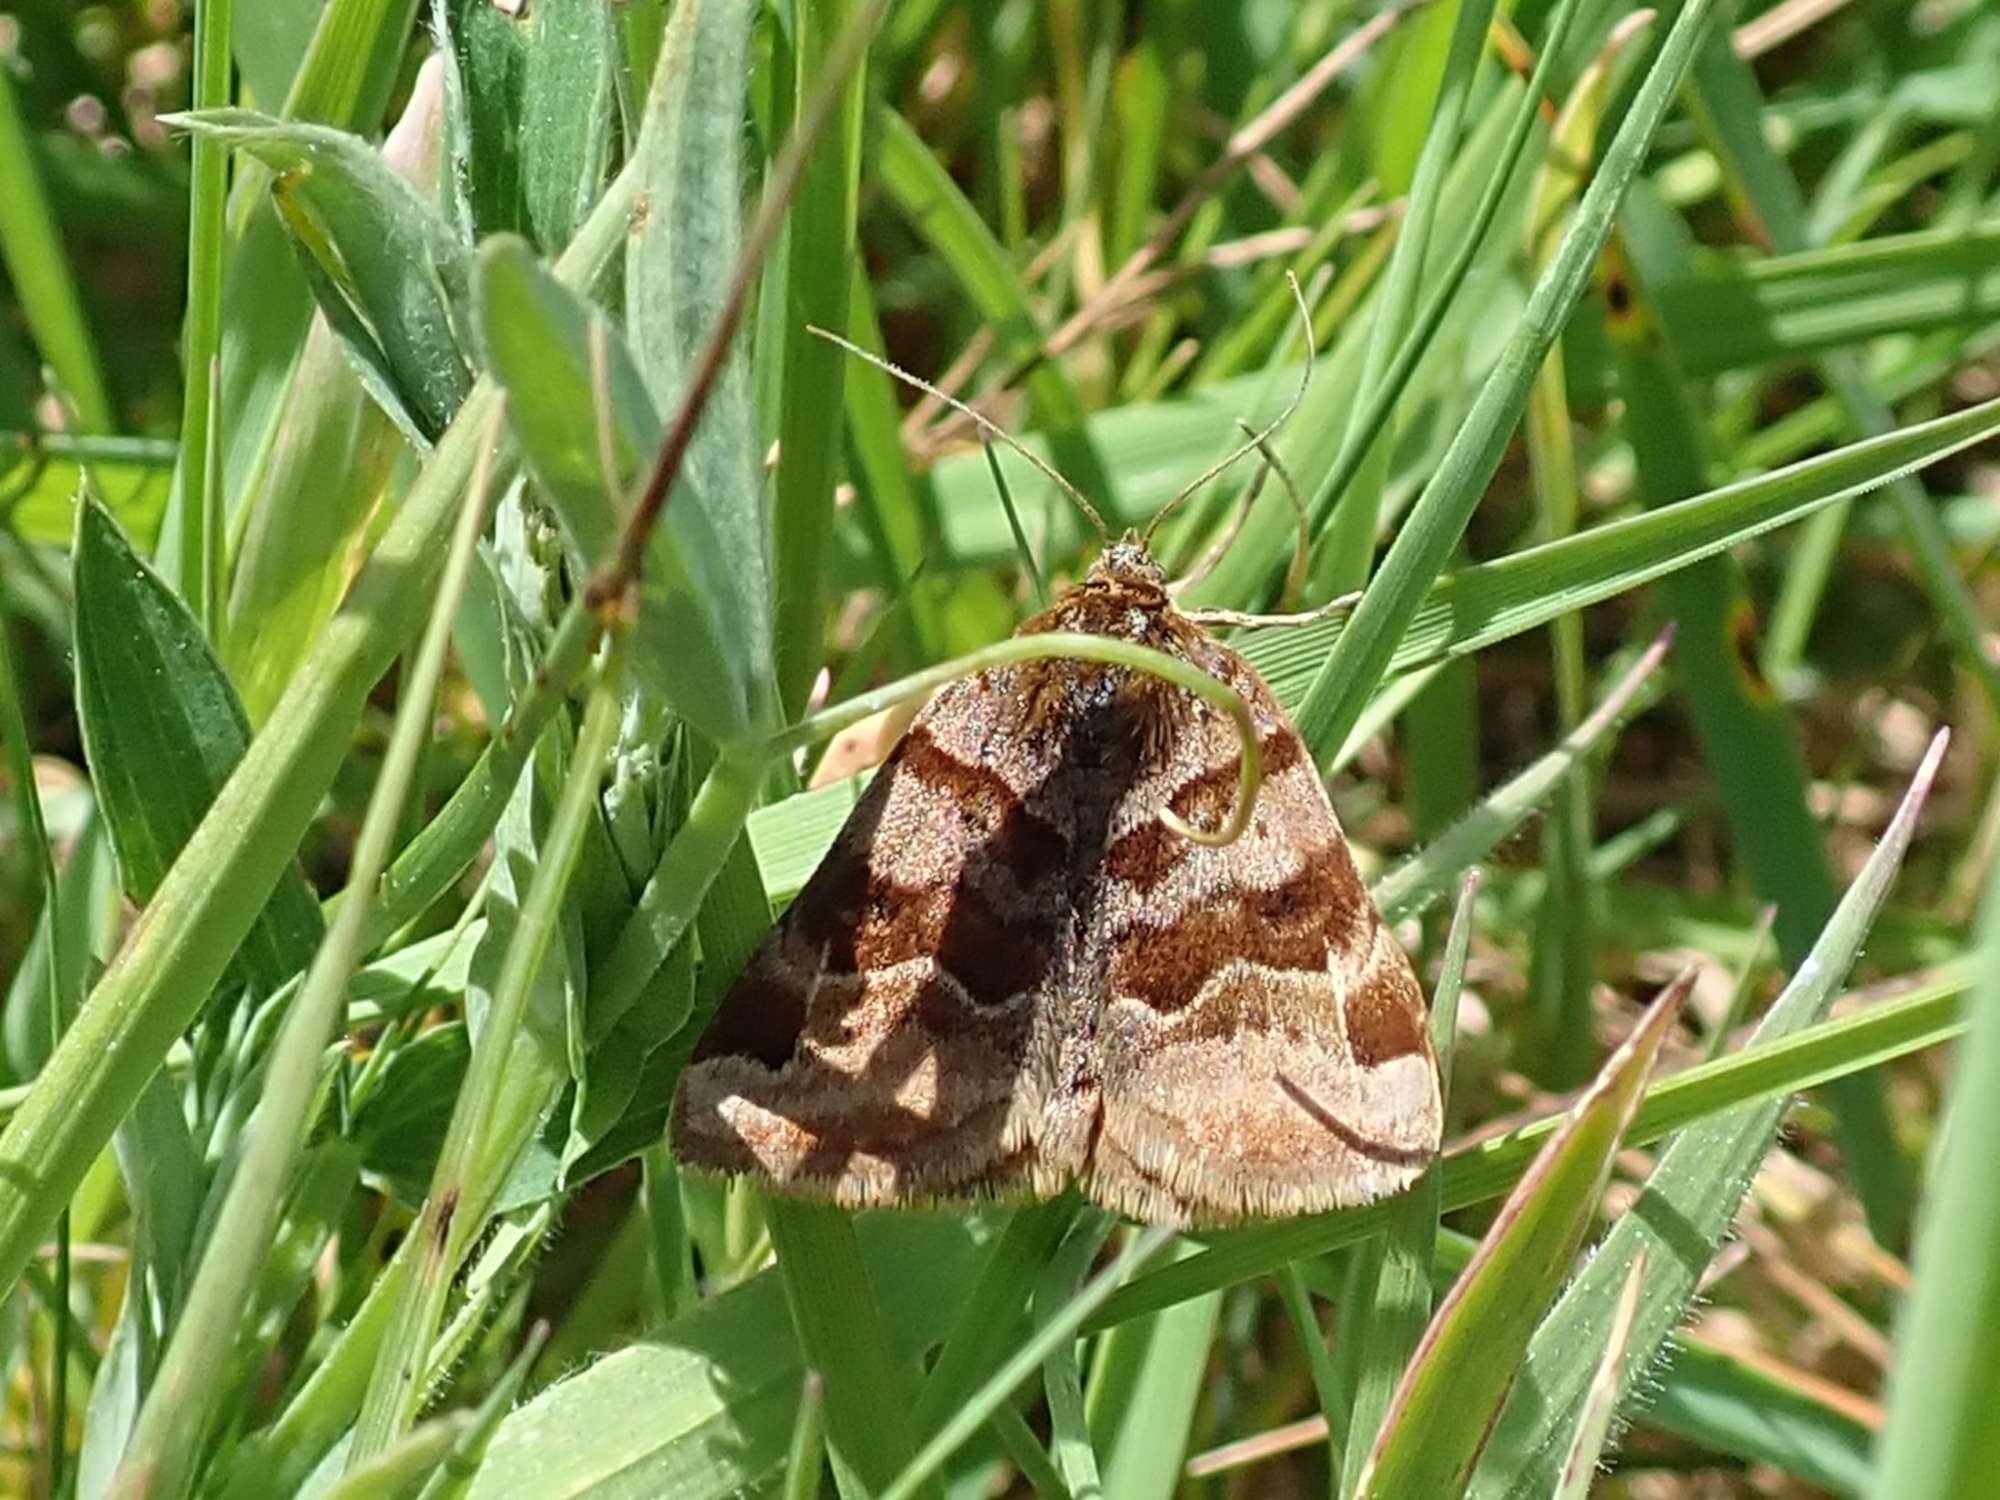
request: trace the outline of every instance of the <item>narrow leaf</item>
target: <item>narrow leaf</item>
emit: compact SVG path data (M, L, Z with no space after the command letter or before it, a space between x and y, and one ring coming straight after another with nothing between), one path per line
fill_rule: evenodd
M426 446L438 437L471 386L465 307L471 267L466 249L430 204L358 136L316 125L283 123L251 111L231 109L168 117L167 121L223 141L273 169L271 190L288 234L298 249L321 309L354 358L371 393L416 443Z
M200 626L180 599L137 554L106 508L87 495L79 509L73 554L78 701L86 752L127 893L136 904L146 904L250 743L247 719ZM286 870L240 950L245 972L267 990L280 986L308 962L323 930L317 903L294 862Z

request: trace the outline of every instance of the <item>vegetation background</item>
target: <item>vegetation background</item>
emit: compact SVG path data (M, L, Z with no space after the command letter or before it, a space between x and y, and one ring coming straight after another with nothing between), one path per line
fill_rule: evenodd
M9 790L1 848L0 1491L26 1495L1311 1495L1975 1497L2000 1494L2000 882L1995 433L2000 432L2000 11L1978 0L1425 3L488 0L16 0L0 17L0 713ZM983 454L960 417L808 334L827 326L940 382L1042 451L1120 524L1139 522L1293 399L1306 358L1291 276L1319 351L1301 406L1269 447L1200 489L1159 541L1199 603L1265 611L1366 593L1310 629L1239 631L1319 758L1381 904L1418 956L1450 1063L1451 1149L1395 1204L1187 1237L1113 1223L1075 1202L854 1216L679 1175L661 1137L671 1084L709 1008L812 865L924 685L972 664L1092 551L1081 517L1015 453Z

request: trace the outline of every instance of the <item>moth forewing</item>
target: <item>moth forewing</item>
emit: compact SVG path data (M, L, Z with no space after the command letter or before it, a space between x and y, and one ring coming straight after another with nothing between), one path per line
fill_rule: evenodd
M1136 536L1109 545L1087 576L1020 631L1079 631L1131 640L1189 662L1234 688L1251 707L1265 774L1245 833L1222 847L1199 844L1171 825L1215 827L1230 811L1242 755L1236 725L1196 695L1129 667L1047 658L991 669L951 684L920 714L849 817L821 865L726 996L684 1073L673 1105L672 1141L683 1161L860 1208L1015 1192L1054 1193L1073 1181L1102 1206L1143 1219L1180 1225L1288 1215L1369 1201L1407 1186L1438 1148L1442 1117L1421 992L1409 962L1369 900L1314 764L1270 691L1243 659L1173 607L1161 571Z

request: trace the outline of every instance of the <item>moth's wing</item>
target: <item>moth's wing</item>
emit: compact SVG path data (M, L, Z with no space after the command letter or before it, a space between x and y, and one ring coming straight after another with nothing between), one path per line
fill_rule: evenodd
M1103 1205L1148 1221L1207 1223L1302 1213L1374 1200L1409 1185L1440 1146L1441 1106L1424 1002L1411 965L1365 890L1310 756L1267 687L1235 653L1207 640L1204 664L1246 695L1258 725L1265 774L1250 826L1237 841L1214 849L1175 835L1158 820L1163 803L1197 826L1217 827L1230 809L1240 768L1238 738L1225 717L1207 711L1187 722L1114 816L1094 946L1104 965L1095 1064L1103 1112L1086 1178L1089 1193Z
M1012 681L980 675L951 685L919 717L855 808L827 856L722 1002L678 1084L670 1133L677 1155L697 1167L758 1176L782 1189L864 1207L1003 1190L1043 1176L1032 1142L1039 1095L1031 1059L1039 997L1051 974L1073 832L1060 810L1035 799L1040 773Z

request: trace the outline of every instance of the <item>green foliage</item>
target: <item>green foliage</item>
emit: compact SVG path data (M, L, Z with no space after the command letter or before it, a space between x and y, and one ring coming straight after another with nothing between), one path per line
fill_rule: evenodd
M1646 20L1593 0L1510 7L935 5L436 0L200 2L191 11L117 3L22 9L0 80L0 611L10 838L0 859L0 1272L11 1289L0 1490L86 1496L1173 1495L1252 1462L1331 1495L1622 1496L1635 1477L1748 1495L1753 1463L1833 1493L1943 1499L1989 1489L1998 1196L1978 1150L2000 1095L1992 453L2000 324L1999 26L1976 6L1896 16L1681 2ZM912 700L967 670L1039 654L1123 662L1242 713L1228 689L1125 643L1008 630L1089 557L1088 523L1035 467L810 333L821 325L949 385L1077 483L1114 526L1142 524L1299 388L1291 274L1311 322L1315 376L1270 452L1219 474L1162 528L1162 560L1215 559L1186 598L1239 611L1361 592L1311 623L1234 631L1329 771L1376 900L1434 984L1455 1140L1406 1197L1301 1219L1180 1233L1058 1200L857 1215L678 1174L663 1135L674 1080L749 952L818 862ZM1843 1341L1873 1356L1900 1342L1883 1412ZM1909 1056L1970 1032L1950 1071Z

